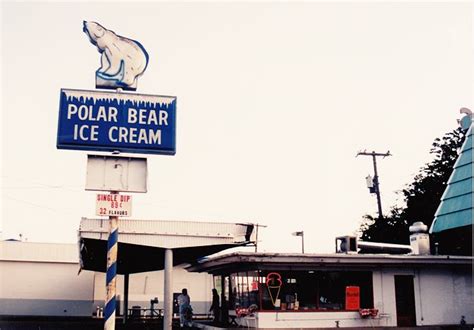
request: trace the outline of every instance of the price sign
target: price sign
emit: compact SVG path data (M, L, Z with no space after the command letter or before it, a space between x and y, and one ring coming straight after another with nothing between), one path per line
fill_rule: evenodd
M130 195L108 194L98 194L96 201L96 215L103 216L114 216L127 217L131 216L131 207L132 199Z

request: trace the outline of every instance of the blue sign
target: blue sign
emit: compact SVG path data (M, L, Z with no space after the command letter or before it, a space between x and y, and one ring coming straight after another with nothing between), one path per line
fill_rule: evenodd
M176 149L175 141L176 119L176 97L123 93L62 89L60 97L60 107L57 144L58 149L90 150L101 151L115 151L135 153L175 155Z

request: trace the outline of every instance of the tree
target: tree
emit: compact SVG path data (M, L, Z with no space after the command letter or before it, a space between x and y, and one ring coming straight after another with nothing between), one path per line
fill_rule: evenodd
M459 128L445 134L442 138L436 138L429 153L434 155L434 159L422 167L414 178L412 183L408 184L402 192L405 207L393 206L390 210L390 212L381 219L368 215L364 215L362 224L359 229L361 233L361 240L368 241L404 244L409 244L409 228L414 222L421 221L429 228L434 220L434 216L450 176L459 151L466 137L466 131L461 128Z

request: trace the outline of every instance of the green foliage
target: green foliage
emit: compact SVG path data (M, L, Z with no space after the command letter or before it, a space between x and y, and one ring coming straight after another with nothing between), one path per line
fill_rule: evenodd
M417 221L421 221L429 227L434 220L434 216L450 176L459 151L465 139L465 130L459 128L435 140L430 151L434 158L431 162L422 167L414 178L412 183L408 184L402 191L404 207L393 206L388 215L384 215L382 219L375 218L370 215L364 215L362 224L359 229L361 233L361 240L368 241L404 244L409 244L409 234L408 227Z

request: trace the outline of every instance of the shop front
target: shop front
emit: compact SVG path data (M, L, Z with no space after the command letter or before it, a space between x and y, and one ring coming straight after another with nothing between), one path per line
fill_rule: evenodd
M281 325L288 323L294 324L320 318L324 312L330 313L331 318L335 317L339 320L348 319L362 319L360 311L367 311L367 316L376 316L378 312L374 309L373 302L372 271L324 270L309 269L305 270L266 270L260 269L232 273L226 276L215 276L215 287L220 289L220 293L227 305L228 312L231 320L239 325L257 327L256 321L259 320L259 326L264 327L262 323L268 323L270 327L274 327L273 323L277 322ZM329 326L338 325L334 319Z
M261 311L275 311L286 312L297 311L301 312L314 311L357 311L361 308L373 308L372 271L354 271L288 270L275 271L271 270L252 270L244 272L231 273L229 277L229 300L231 308L237 310L241 308L251 308Z
M191 271L205 271L214 275L214 285L221 297L221 322L255 328L307 328L330 327L362 327L406 325L410 326L430 324L430 317L435 318L437 313L431 312L429 301L422 302L424 296L433 295L424 289L446 281L455 270L457 275L466 280L473 279L469 269L472 259L464 259L454 260L449 258L410 256L353 255L347 254L324 255L245 253L235 253L213 258L187 268ZM466 308L461 306L459 310L442 322L446 324L457 323ZM411 315L401 315L400 301L406 303L408 298L414 307ZM395 283L400 277L412 282L411 290L400 290ZM402 319L407 320L405 324L400 323Z

